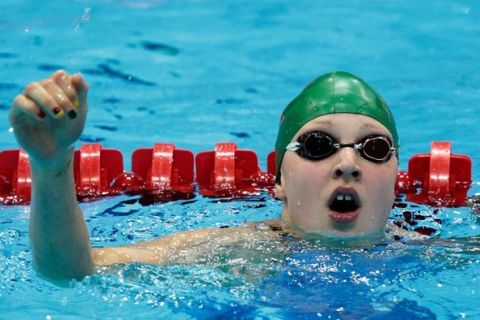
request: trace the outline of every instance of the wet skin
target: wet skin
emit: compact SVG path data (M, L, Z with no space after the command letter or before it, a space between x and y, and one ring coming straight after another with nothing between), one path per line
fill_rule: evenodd
M287 152L283 160L281 185L277 185L277 195L284 203L282 219L264 224L248 224L242 227L225 229L204 229L176 234L128 246L104 248L92 248L84 218L76 198L73 173L73 145L83 130L86 118L88 85L80 74L70 75L64 71L57 71L45 80L30 83L21 94L15 98L10 111L10 121L19 144L30 156L32 180L32 194L30 226L30 236L34 266L36 270L48 278L58 280L75 278L79 279L95 271L95 266L137 262L157 264L190 263L206 258L210 251L225 245L269 241L277 242L286 234L301 238L369 236L382 239L388 213L393 203L393 188L396 176L397 162L395 156L386 164L371 163L361 157L351 148L344 148L328 159L316 162L303 159L293 152ZM363 116L338 114L322 116L306 124L297 135L311 129L320 129L330 134L343 143L353 142L373 133L389 135L385 128L374 120ZM339 191L357 193L360 204L359 211L351 216L348 223L335 221L328 205L332 192Z
M394 188L397 174L398 160L394 155L387 163L374 163L363 158L352 148L342 148L334 154L325 159L317 161L307 160L290 151L286 151L281 168L281 183L277 187L277 197L284 201L283 219L289 228L296 231L299 236L305 238L325 237L346 238L356 237L383 238L388 215L392 207L394 199ZM367 116L351 114L331 114L318 117L302 127L291 141L296 141L299 136L306 132L317 130L327 133L342 143L349 143L356 142L372 134L391 136L387 129L377 121ZM355 194L359 205L358 209L342 216L331 209L332 198L338 193Z

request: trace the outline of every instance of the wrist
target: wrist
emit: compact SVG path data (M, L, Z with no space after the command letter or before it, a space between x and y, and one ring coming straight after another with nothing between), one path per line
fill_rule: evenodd
M73 154L74 150L73 146L63 152L57 154L53 157L39 159L39 158L30 157L30 163L32 174L39 173L43 173L52 174L58 176L68 172L70 168L73 164Z

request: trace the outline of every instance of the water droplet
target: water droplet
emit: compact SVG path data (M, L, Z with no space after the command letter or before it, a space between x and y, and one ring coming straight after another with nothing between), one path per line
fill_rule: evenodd
M467 7L463 6L465 7L461 7L460 10L461 13L467 15L470 13L471 9L472 8Z
M90 16L91 8L88 7L84 9L82 17L82 20L86 22L90 19Z

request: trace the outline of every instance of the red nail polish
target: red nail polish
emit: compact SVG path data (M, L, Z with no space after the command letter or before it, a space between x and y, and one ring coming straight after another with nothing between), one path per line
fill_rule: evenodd
M41 110L39 110L37 114L38 117L42 119L46 117L46 113Z
M55 115L61 112L61 108L57 107L56 107L52 109L52 111Z

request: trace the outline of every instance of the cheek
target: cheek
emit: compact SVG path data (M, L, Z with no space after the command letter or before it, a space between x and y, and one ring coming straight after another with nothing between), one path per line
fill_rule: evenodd
M327 217L327 215L323 214L325 209L324 205L329 195L327 191L329 189L327 186L330 178L327 165L323 163L308 161L301 159L290 159L286 158L282 167L282 172L285 194L284 202L286 211L284 212L294 224L306 229L313 228L319 228L319 224L326 223L319 217Z
M318 195L319 191L323 189L328 179L329 174L324 163L309 161L296 157L292 157L292 154L289 154L289 157L285 156L282 166L282 175L284 178L287 196L296 194L299 197L304 198L311 197L313 193Z
M386 167L381 170L373 170L370 176L371 178L371 183L369 184L371 188L368 192L372 195L373 205L377 208L383 212L389 212L392 207L395 198L394 191L397 175L397 171L396 162Z

